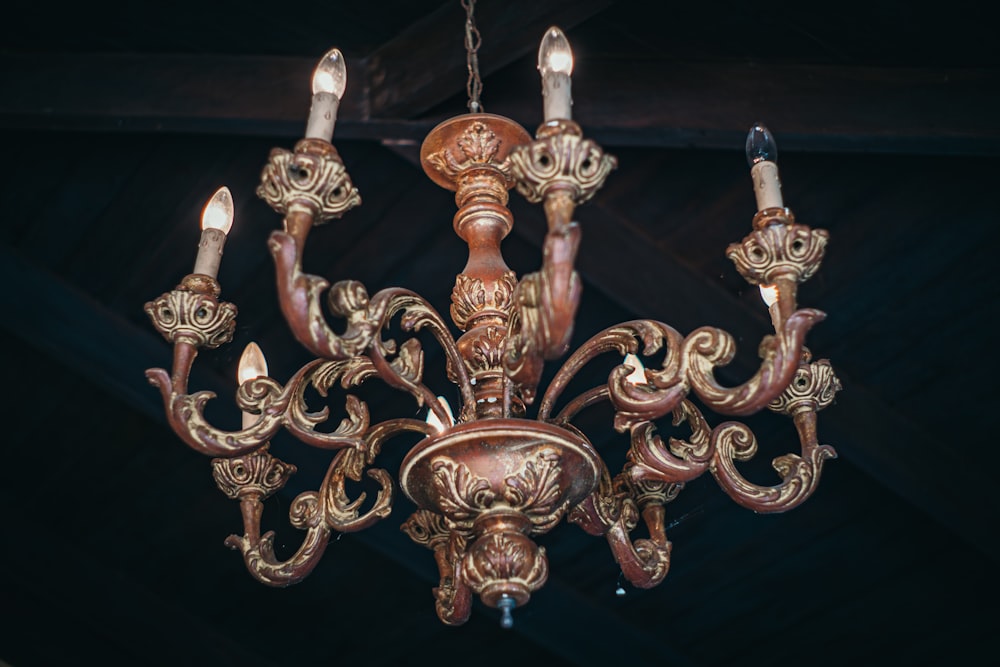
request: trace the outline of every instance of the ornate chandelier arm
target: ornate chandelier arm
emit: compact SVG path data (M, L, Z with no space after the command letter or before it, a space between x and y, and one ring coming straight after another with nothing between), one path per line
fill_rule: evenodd
M598 489L570 511L567 520L578 525L590 535L606 537L615 559L627 579L634 585L641 588L650 588L663 581L669 569L671 546L665 535L663 504L676 497L682 486L662 483L642 483L642 487L630 481L625 473L611 480L605 468ZM636 526L639 515L639 506L650 535L649 539L630 540L629 534Z
M232 339L237 311L235 305L219 300L220 286L213 277L203 274L189 274L176 288L145 304L145 310L155 327L174 348L172 373L160 368L147 369L146 378L160 390L168 420L173 430L191 447L205 454L216 456L238 456L263 446L280 426L280 419L263 419L249 429L236 432L223 432L211 427L203 417L204 404L216 394L205 391L190 395L186 393L190 371L200 347L214 349ZM280 386L260 384L265 394L281 394Z
M729 333L713 327L703 327L694 331L684 341L682 355L685 366L684 375L694 392L711 409L722 414L740 416L750 415L763 408L787 386L795 372L806 335L813 325L825 319L825 313L814 309L801 309L791 314L775 336L766 336L757 352L763 361L754 376L740 386L724 387L715 380L714 368L728 364L735 355L735 341Z
M284 486L289 476L295 472L295 467L284 463L269 454L266 446L246 456L213 460L213 474L219 486L229 497L240 500L245 532L243 536L231 535L226 541L227 546L242 551L248 571L259 581L272 586L287 586L298 582L309 574L321 558L332 531L355 532L371 526L391 513L393 485L390 475L383 469L370 469L366 473L379 484L379 491L370 509L360 512L367 495L362 493L352 501L345 489L346 480L360 481L365 468L373 462L385 440L404 432L429 433L430 428L424 421L401 419L380 423L367 431L362 446L341 451L336 455L318 492L311 491L300 494L290 507L290 521L294 527L307 530L306 535L296 554L284 561L277 560L273 550L274 531L259 535L264 499Z
M172 390L171 380L161 368L146 371L150 381L161 389L170 426L187 445L204 454L223 457L239 456L259 448L271 439L283 425L300 440L314 447L329 449L360 446L362 442L359 436L368 425L367 409L356 398L349 396L347 406L348 418L332 433L323 433L313 430L316 425L326 420L329 411L309 412L303 394L310 384L324 392L329 385L326 377L358 372L356 361L327 363L323 360L315 360L302 367L284 387L269 377L259 377L243 383L237 394L237 404L246 411L262 415L255 423L239 431L225 431L212 426L204 416L205 405L216 394L206 391L189 394L179 394Z
M213 475L220 489L231 498L239 500L244 524L244 536L231 535L225 541L225 545L242 552L247 569L257 580L269 586L282 587L296 583L309 574L321 558L329 539L330 529L322 520L321 506L316 492L308 492L298 495L290 509L290 521L295 527L307 529L306 536L296 553L286 561L278 561L273 548L274 531L260 535L260 525L263 509L263 500L284 486L289 476L295 472L295 467L284 463L269 454L265 446L245 456L213 460Z
M581 283L574 264L580 238L580 227L572 219L575 207L593 197L617 162L615 157L605 154L597 143L583 138L579 124L567 119L552 119L540 126L532 143L514 148L506 160L518 191L530 202L543 202L548 225L541 270L523 277L517 289L514 301L516 311L513 328L507 344L504 365L507 375L521 386L527 403L532 401L542 373L544 361L560 357L567 352L581 292Z
M812 309L796 310L797 284L811 277L820 266L828 239L827 231L795 223L793 213L784 206L765 206L754 216L753 231L738 244L728 246L727 254L743 277L751 284L759 286L771 313L776 336L765 338L759 350L763 363L754 377L739 387L723 388L715 381L712 368L730 363L735 352L735 343L729 334L718 329L702 328L692 333L685 341L684 359L688 364L688 377L694 391L712 409L727 415L745 416L762 409L787 386L798 365L806 334L813 325L825 318L825 313ZM771 163L761 163L755 169Z
M347 359L369 351L379 374L390 386L411 392L421 404L427 404L442 420L446 418L433 393L418 381L421 375L419 346L416 340L403 345L394 366L385 360L385 354L397 352L394 347L378 340L378 333L397 312L404 311L403 325L406 330L418 330L427 325L446 353L450 375L460 389L464 411L475 403L467 370L443 319L423 298L406 290L390 288L379 292L370 298L364 286L356 281L341 281L333 285L328 294L330 311L347 319L347 327L343 335L336 334L327 324L320 296L329 286L327 280L301 272L299 240L287 232L272 232L270 246L275 261L279 299L284 316L296 339L311 352L323 358L332 360Z
M364 352L376 335L385 313L370 305L367 291L361 283L354 281L339 281L329 289L328 302L331 312L348 320L344 334L338 335L327 325L321 295L331 286L325 279L301 272L301 242L290 233L277 231L271 234L269 245L275 264L277 290L283 315L296 339L307 349L318 357L333 360L350 358Z
M616 414L616 428L621 420L623 429L633 420L638 421L641 414L647 419L654 419L671 411L686 390L679 382L683 379L679 372L681 368L679 353L683 339L677 331L663 323L651 320L634 320L608 328L592 337L571 355L556 374L541 401L538 420L549 421L556 402L575 375L585 366L602 353L615 352L623 357L637 352L641 340L644 355L653 355L666 345L667 352L660 370L646 370L648 385L640 387L624 380L631 370L622 365L612 370L607 387L609 397L617 409L630 415L619 420ZM574 399L561 414L570 418L576 409L568 406L585 407L598 398L588 393L586 398Z
M800 455L788 454L775 458L772 464L783 480L780 484L768 487L756 485L748 481L736 470L735 461L750 459L757 451L757 442L752 432L744 425L737 422L727 422L719 425L711 432L714 451L710 468L720 486L738 504L763 513L782 512L796 507L809 497L817 487L824 460L837 457L833 447L819 444L816 432L817 412L831 403L840 385L827 359L809 364L808 350L797 370L795 377L782 394L769 405L770 410L788 415L793 419L799 437L801 448Z
M471 615L472 599L472 590L464 580L461 567L466 551L466 536L451 527L442 515L419 508L400 528L415 542L432 550L439 572L440 584L433 589L436 611L441 621L450 626L463 625Z
M362 353L374 336L381 313L368 311L367 294L363 286L353 281L338 282L329 292L330 309L348 319L347 331L340 337L326 325L319 295L329 287L327 280L301 272L301 262L306 238L313 225L337 218L361 202L359 193L353 185L335 148L326 139L313 137L300 140L293 151L277 148L272 150L268 162L263 169L257 195L283 216L284 231L273 232L268 243L275 262L279 300L283 314L297 340L320 358L343 359Z

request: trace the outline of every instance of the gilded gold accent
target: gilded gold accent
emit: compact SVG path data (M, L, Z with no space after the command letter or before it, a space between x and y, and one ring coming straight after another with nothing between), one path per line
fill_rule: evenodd
M286 214L298 207L308 209L313 215L315 225L340 217L347 211L361 203L360 194L352 183L344 165L335 150L315 150L315 143L307 140L298 144L294 152L278 148L272 150L268 162L261 172L261 182L256 191L257 195L278 213Z

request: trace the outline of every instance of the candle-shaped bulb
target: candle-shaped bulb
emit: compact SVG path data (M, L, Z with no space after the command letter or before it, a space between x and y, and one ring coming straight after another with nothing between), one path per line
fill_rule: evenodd
M770 208L784 208L783 200L781 192L781 186L776 162L777 156L777 149L773 137L764 125L757 123L749 131L746 142L746 156L751 169L755 195L758 211Z
M260 348L255 342L250 342L245 348L240 358L237 373L239 385L259 377L267 376L268 371L266 361ZM258 415L243 411L242 416L242 426L244 430L254 425L258 419Z
M571 77L573 66L573 55L564 33L557 27L553 26L547 30L541 42L538 55L538 68L541 75L543 87L544 117L546 121L557 119L571 119L572 98L571 93Z
M266 376L268 372L266 360L259 346L254 342L250 342L245 348L239 360L237 375L238 381L240 385L255 378Z
M750 130L747 136L745 148L748 164L752 167L756 164L762 161L777 162L777 147L772 135L769 131L763 124L757 123Z
M635 354L629 353L624 357L623 364L633 368L632 372L625 378L626 382L635 385L643 385L647 384L647 380L645 374L643 365L640 359Z
M231 193L227 186L222 186L215 193L204 208L201 220L201 228L205 230L210 228L219 230L227 235L231 229L234 217L234 206Z
M778 300L778 290L776 285L762 285L759 285L760 296L769 309Z
M322 92L331 93L341 100L346 89L347 73L343 56L339 49L333 48L324 55L315 69L312 81L312 90L314 94Z
M330 141L332 138L340 101L346 89L347 73L343 56L339 49L333 48L325 54L315 69L312 81L312 101L306 131L305 138L316 138Z
M573 69L573 54L565 34L557 27L553 26L547 30L541 42L538 55L538 68L544 77L548 72L558 72L571 76Z
M437 399L446 412L448 419L448 424L443 423L434 411L429 409L426 419L426 423L433 427L438 433L442 432L448 427L454 425L454 416L450 405L446 398L438 395Z
M218 189L203 209L201 224L202 231L193 273L205 275L215 279L218 273L226 237L231 228L234 216L234 207L231 192L224 186Z

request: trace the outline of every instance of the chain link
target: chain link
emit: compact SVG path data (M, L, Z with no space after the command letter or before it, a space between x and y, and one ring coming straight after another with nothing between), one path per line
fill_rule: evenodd
M467 93L469 97L468 107L471 113L480 113L484 111L480 98L483 86L479 71L477 51L481 45L481 36L475 24L474 13L476 0L460 0L467 13L465 28L465 47L467 51L467 65L469 74L467 84Z

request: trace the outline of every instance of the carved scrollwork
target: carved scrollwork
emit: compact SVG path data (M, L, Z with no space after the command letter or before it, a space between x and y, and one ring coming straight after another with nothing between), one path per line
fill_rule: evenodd
M539 137L530 144L514 148L508 158L517 189L529 202L538 202L555 189L566 189L575 203L580 204L590 199L602 186L607 176L617 165L617 158L604 153L602 148L594 141L582 138L579 126L571 121L564 121L562 126L553 129L546 126L539 132Z
M450 538L450 530L444 517L437 513L422 509L417 509L401 526L401 530L414 542L431 549L447 543Z
M818 229L814 230L805 225L774 223L752 232L739 243L730 244L726 252L740 274L752 285L773 284L782 276L800 282L811 277L820 266L829 236L826 230Z
M692 431L689 439L671 437L665 445L652 423L639 424L632 429L629 457L633 464L627 470L637 487L645 482L666 483L683 483L697 478L707 470L713 453L710 427L701 414L689 400L684 400L673 410L673 425L677 426L686 422Z
M621 521L628 531L635 527L638 516L637 506L624 490L613 481L604 467L597 489L568 513L566 520L581 527L587 533L596 536L605 535L610 527Z
M294 152L279 148L272 150L268 161L261 173L261 182L256 191L258 196L266 202L278 213L285 214L295 206L304 207L313 212L315 225L339 217L348 210L361 203L360 193L353 185L337 152L329 145L319 148L316 143L307 140L298 143Z
M648 383L639 385L625 380L631 370L624 365L615 366L606 385L572 400L565 406L556 419L558 423L566 423L581 409L598 400L610 400L615 408L615 428L623 431L638 423L655 419L671 412L688 391L680 356L683 338L676 330L661 322L650 320L635 320L608 328L594 336L574 352L563 365L550 383L539 408L539 420L548 420L562 392L577 373L587 364L602 354L614 352L623 357L627 354L639 352L641 342L643 355L650 356L667 347L660 369L647 368L646 373Z
M798 506L816 490L824 461L837 456L833 447L819 444L815 436L815 412L807 411L798 414L795 419L801 442L801 455L788 454L775 458L772 465L782 479L781 483L774 486L762 486L749 482L736 469L735 462L753 457L758 447L754 434L743 424L736 422L726 422L713 429L713 440L715 452L710 469L722 489L737 503L761 513L783 512Z
M294 527L307 530L306 537L294 556L286 561L280 561L275 555L273 547L274 531L259 537L260 521L263 509L262 500L284 486L289 476L295 472L295 466L283 462L267 453L266 447L258 451L242 457L212 460L213 475L219 488L229 497L240 500L244 518L245 534L241 536L232 535L225 540L226 545L243 553L246 566L255 579L272 586L287 586L304 578L314 567L325 547L329 534L328 528L322 524L316 494L309 492L298 495L290 509L290 521Z
M685 339L682 354L686 368L686 376L693 390L711 409L723 414L742 416L749 415L763 408L781 393L791 380L797 368L806 334L814 324L825 319L825 313L812 309L801 309L791 314L776 335L766 337L758 349L762 362L754 376L738 387L723 387L714 378L714 368L728 364L735 356L735 341L729 333L712 327L703 327L693 332Z
M302 367L284 387L269 377L260 377L242 384L237 395L237 403L244 411L262 415L253 425L238 431L225 431L212 425L204 416L205 406L216 394L205 391L188 394L176 394L170 376L161 369L151 369L146 373L151 382L161 389L170 426L193 449L213 456L230 457L243 455L264 445L283 426L306 444L325 449L336 449L361 446L360 434L368 427L367 407L354 397L348 396L346 405L347 417L336 430L326 434L314 428L327 420L328 408L312 413L306 404L305 390L312 385L323 394L334 377L355 379L370 371L371 361L361 358L338 362L313 361Z
M276 231L271 234L269 245L275 264L278 295L283 314L297 340L317 357L334 360L350 358L363 353L375 336L383 320L385 304L372 305L364 286L356 281L340 281L330 288L329 303L334 312L348 321L343 335L338 335L328 326L320 297L330 285L325 279L301 272L300 244L293 235L286 232Z
M632 584L642 588L649 588L661 582L669 570L671 546L665 535L662 504L676 496L682 485L653 482L637 486L624 472L612 481L605 471L598 489L570 512L568 520L578 525L591 535L605 535L615 559L625 576ZM639 513L636 497L641 497L644 504L642 515L650 532L650 538L632 541L629 535L637 524Z
M436 611L440 619L447 625L460 625L467 621L471 612L472 592L462 577L461 564L465 553L466 535L460 531L449 527L447 520L442 515L426 510L419 509L400 527L413 541L433 550L439 570L440 580L439 585L433 589Z
M234 304L227 302L221 302L212 294L199 292L178 288L162 295L156 299L145 304L144 309L156 329L171 343L183 340L199 347L214 349L231 340L235 329L235 320L238 311Z

